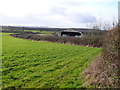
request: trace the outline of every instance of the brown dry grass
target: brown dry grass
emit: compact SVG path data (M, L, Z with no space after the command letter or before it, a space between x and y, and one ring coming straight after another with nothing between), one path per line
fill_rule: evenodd
M100 57L98 58L81 74L84 74L85 79L86 77L86 82L83 84L87 87L90 85L95 85L93 86L99 88L104 87L108 87L112 86L113 82L114 83L112 79L111 77L110 79L108 72L109 70L105 68L107 68L106 64L103 59L104 58Z

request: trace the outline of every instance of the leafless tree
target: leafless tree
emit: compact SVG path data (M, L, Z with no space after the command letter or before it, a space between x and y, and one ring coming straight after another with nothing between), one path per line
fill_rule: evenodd
M112 22L108 21L109 20L100 19L96 22L92 22L91 24L91 22L87 24L87 27L91 29L100 30L110 30L115 27L117 26L117 22L114 18Z

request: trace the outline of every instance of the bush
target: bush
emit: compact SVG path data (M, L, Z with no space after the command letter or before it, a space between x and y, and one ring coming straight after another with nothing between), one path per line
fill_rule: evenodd
M120 78L120 63L119 65L120 60L119 56L120 48L120 42L119 38L120 34L120 28L114 28L114 29L109 31L105 37L104 40L102 48L103 48L102 54L103 55L99 57L85 70L84 70L83 74L86 79L87 79L85 83L84 84L85 86L89 86L93 85L93 87L101 88L105 87L103 88L120 88L120 82L119 84Z
M32 34L11 34L11 36L20 38L29 39L35 40L40 41L38 40L47 41L53 42L64 43L76 45L88 46L97 47L101 47L102 45L102 40L103 36L98 36L94 35L92 36L84 36L79 38L73 37L68 37L54 36L43 36Z
M111 77L113 81L113 85L117 87L118 87L119 82L117 81L120 81L118 76L120 76L119 72L120 68L119 61L120 63L119 51L120 53L120 42L119 38L120 34L120 28L116 27L118 28L115 28L107 33L106 37L103 44L103 51L102 55L103 53L103 58L106 64L106 68L108 71L107 72L109 73L110 79Z

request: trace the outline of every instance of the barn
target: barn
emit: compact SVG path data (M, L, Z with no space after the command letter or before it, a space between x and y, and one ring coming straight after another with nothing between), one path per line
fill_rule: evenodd
M97 35L95 36L102 35L106 34L107 31L105 30L98 30L92 29L78 28L72 28L72 30L68 28L67 29L63 29L56 33L55 32L55 36L70 36L77 37L90 36Z
M70 36L77 37L81 37L82 35L82 33L78 31L74 30L64 30L60 32L58 36Z

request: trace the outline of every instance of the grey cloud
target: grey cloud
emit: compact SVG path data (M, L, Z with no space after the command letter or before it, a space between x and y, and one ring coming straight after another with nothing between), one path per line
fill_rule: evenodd
M76 22L77 23L83 23L96 22L97 19L96 18L94 15L87 13L82 14L84 13L82 13L77 14L73 15L72 20Z
M77 1L69 0L65 1L63 1L60 3L51 7L50 10L51 13L62 15L67 15L67 13L66 13L70 8L83 5L84 4Z
M58 19L51 18L51 16L49 13L48 15L46 14L40 15L30 14L24 17L22 17L16 18L17 17L3 16L5 15L1 16L2 18L2 23L0 23L2 25L12 25L10 24L15 25L27 25L25 24L29 25L33 25L44 26L65 26L65 24L64 24Z
M14 17L6 16L2 15L2 23L0 24L12 24L23 25L27 25L25 24L29 25L33 25L44 26L49 26L64 27L73 26L75 26L73 25L78 26L85 23L92 22L96 21L96 20L95 16L91 15L92 14L84 13L85 14L81 13L75 13L67 14L65 9L63 8L59 8L58 11L54 11L56 10L58 9L56 7L55 10L53 10L53 12L48 13L44 14L29 14L24 17L21 17L17 18L19 17ZM62 17L61 19L59 18L53 18L59 14L63 16ZM57 14L54 13L56 12Z

